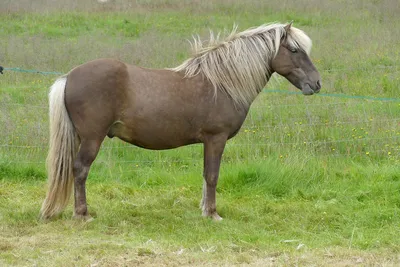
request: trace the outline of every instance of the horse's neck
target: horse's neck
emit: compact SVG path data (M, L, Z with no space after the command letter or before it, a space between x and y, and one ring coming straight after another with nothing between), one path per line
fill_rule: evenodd
M260 88L257 89L257 94L251 102L250 104L254 102L254 101L257 97L263 90L266 86L270 80L272 76L273 72L274 71L271 71L267 73L266 76L266 81L265 85Z
M179 80L182 82L186 79L192 80L191 81L195 84L202 84L204 88L209 88L214 91L212 83L208 80L206 76L201 72L196 75L189 77L187 77L184 70L177 71L173 69L168 69L166 70L171 71L175 73L175 75L180 76ZM266 85L269 81L274 71L270 71L264 75L266 75L266 81L264 85L259 88L256 88L256 90L257 94L254 95L252 99L247 99L250 101L244 105L243 106L244 103L240 104L236 103L235 105L241 105L244 109L248 110L253 102L262 91L265 87ZM216 89L218 94L218 91L223 90L221 89Z

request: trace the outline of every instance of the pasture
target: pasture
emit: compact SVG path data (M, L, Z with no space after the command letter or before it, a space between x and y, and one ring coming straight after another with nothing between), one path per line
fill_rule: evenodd
M0 65L6 68L18 67L23 70L7 70L0 77L0 232L0 266L176 266L180 265L211 266L251 265L256 266L396 266L400 264L400 96L399 92L400 78L400 22L398 18L400 7L396 0L366 1L325 1L317 0L245 1L111 0L103 3L95 1L6 0L0 7ZM311 57L322 77L322 89L319 95L305 97L283 78L272 79L253 104L246 121L238 135L228 142L223 158L217 192L218 210L224 220L217 223L202 217L199 207L202 185L202 145L194 145L166 151L150 151L135 147L116 139L106 139L90 172L87 184L88 206L94 221L83 222L72 220L72 203L60 217L48 222L38 220L39 211L46 192L45 162L48 145L48 116L47 99L48 89L57 76L51 73L31 73L24 70L35 70L64 73L78 65L96 58L113 57L135 65L152 68L174 67L190 56L190 46L187 41L194 33L207 40L209 30L229 32L235 22L241 30L273 21L286 22L292 20L314 40Z

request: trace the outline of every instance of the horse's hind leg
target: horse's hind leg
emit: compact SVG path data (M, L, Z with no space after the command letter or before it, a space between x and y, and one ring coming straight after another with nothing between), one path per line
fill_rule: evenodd
M75 201L74 218L82 219L86 219L90 218L87 208L86 195L85 185L86 181L89 171L91 165L96 157L99 150L101 144L104 138L103 139L91 140L81 140L80 148L76 158L74 162L74 178L75 176L74 185Z

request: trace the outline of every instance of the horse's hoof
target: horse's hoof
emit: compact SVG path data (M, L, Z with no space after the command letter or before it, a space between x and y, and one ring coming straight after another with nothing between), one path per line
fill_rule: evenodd
M217 212L207 213L208 212L203 212L203 217L208 217L218 222L218 221L222 221L223 219Z
M92 221L95 219L92 216L88 215L79 215L75 214L74 216L73 214L73 219L79 221L87 222L87 223Z
M213 220L219 222L217 221L221 221L224 219L220 216L218 215L220 214L214 213L211 217Z

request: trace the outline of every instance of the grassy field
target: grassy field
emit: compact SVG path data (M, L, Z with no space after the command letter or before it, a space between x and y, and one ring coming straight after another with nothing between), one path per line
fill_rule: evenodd
M195 145L168 151L149 151L134 147L117 140L106 140L91 170L87 184L89 210L95 219L89 223L71 220L72 205L56 220L45 223L38 220L39 209L45 195L46 183L45 162L48 138L47 92L57 75L7 71L0 78L0 235L0 266L176 266L180 265L213 266L249 265L262 266L398 266L400 262L400 88L400 22L398 18L400 7L395 0L365 1L361 0L343 1L300 0L246 1L111 0L105 3L93 1L7 0L0 7L0 66L47 71L67 72L75 66L95 58L111 57L145 67L160 68L176 66L190 55L188 40L194 33L207 38L209 29L228 32L236 22L241 30L269 22L294 20L294 25L306 31L313 41L312 59L322 75L323 87L320 95L306 98L282 78L273 79L256 100L240 133L228 143L224 156L217 193L218 209L224 219L220 224L201 217L199 206L202 182L202 145Z

